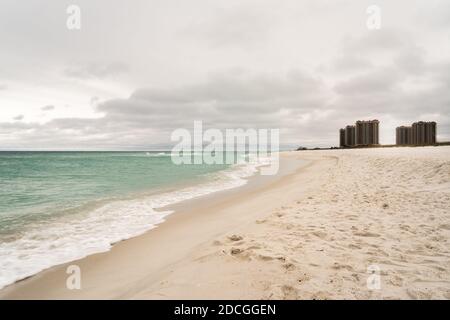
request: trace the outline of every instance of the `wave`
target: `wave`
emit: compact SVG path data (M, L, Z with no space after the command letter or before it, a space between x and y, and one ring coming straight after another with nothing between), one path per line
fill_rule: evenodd
M163 157L170 156L170 153L158 152L159 153L150 152L146 152L145 155L149 157Z
M0 288L35 274L50 267L83 258L91 254L108 251L114 243L137 236L156 227L160 223L164 222L166 216L172 213L172 211L156 211L166 206L216 192L234 188L247 184L247 178L255 174L260 166L270 164L270 158L265 158L243 162L218 172L209 175L204 183L173 191L131 200L116 200L78 216L76 220L72 217L59 220L27 232L20 238L9 242L0 243Z

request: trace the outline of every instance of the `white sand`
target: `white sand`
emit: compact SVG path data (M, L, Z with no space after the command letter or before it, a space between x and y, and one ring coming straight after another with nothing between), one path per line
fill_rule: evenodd
M450 299L450 147L427 147L423 148L391 148L294 152L285 154L285 158L310 160L310 165L261 188L237 194L213 205L204 204L174 215L168 221L146 235L118 244L111 252L92 256L77 262L83 270L83 289L75 292L64 288L65 266L59 267L0 291L0 298L113 298L136 299L148 298L241 299L432 299ZM368 267L380 269L380 289L369 289L367 285Z

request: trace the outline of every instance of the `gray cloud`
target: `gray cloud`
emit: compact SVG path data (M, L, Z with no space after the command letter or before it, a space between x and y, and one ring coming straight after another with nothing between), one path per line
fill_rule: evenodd
M84 79L93 78L101 78L112 77L120 75L125 73L129 71L129 67L125 64L120 62L114 62L106 64L102 63L94 62L83 64L73 64L64 69L63 74L68 77Z
M397 29L387 28L383 28L374 32L370 32L358 37L345 37L341 44L343 52L346 54L355 54L364 55L382 52L391 52L394 50L401 50L405 48L410 48L414 46L414 43L409 33Z
M320 81L311 76L299 71L292 71L282 76L275 74L264 74L250 75L243 72L230 72L219 74L215 74L209 78L207 82L173 89L163 90L145 89L137 90L132 96L132 98L152 101L169 102L188 102L211 101L237 101L241 102L248 101L254 102L281 99L294 97L299 98L314 94L312 91L320 88Z
M373 67L373 64L367 59L361 56L343 55L339 57L333 62L333 63L332 67L333 71L342 72L349 72L354 71L365 70L369 69Z
M20 121L24 119L24 115L18 115L14 117L13 120L16 121Z
M108 101L98 106L98 111L106 113L105 120L118 119L125 121L140 122L145 121L152 126L175 128L179 126L191 126L193 120L202 120L220 127L229 126L235 127L239 125L244 126L264 124L264 125L275 124L281 120L281 112L305 112L321 104L324 99L320 81L297 71L280 76L261 74L256 75L227 73L212 76L207 82L170 89L140 89L133 93L129 99L121 99Z
M324 105L326 98L326 92L319 80L299 71L293 71L281 75L226 72L212 75L207 82L172 88L160 89L138 89L127 99L114 99L98 104L97 111L104 116L95 119L75 118L55 119L44 125L32 124L33 134L29 133L31 140L43 139L39 143L43 143L56 132L62 133L60 140L70 137L70 141L79 140L73 145L97 145L109 140L108 145L112 143L119 146L125 136L130 137L141 145L160 143L169 143L170 133L177 128L191 128L194 120L202 120L207 127L222 128L246 128L251 127L272 128L286 127L297 124L286 121L286 115L294 116L315 114L314 108ZM19 126L17 131L23 131L23 127ZM22 138L28 134L21 132Z
M437 0L432 3L428 6L417 10L415 14L415 21L421 25L429 28L432 30L436 28L448 28L450 25L450 7L445 0L440 0L442 1Z
M228 46L248 49L265 41L268 39L270 28L273 21L271 17L274 13L270 14L259 6L246 7L245 5L242 7L235 7L217 10L213 14L201 19L195 21L190 24L187 29L182 32L182 35L186 35L194 39L198 38L205 41L209 45L213 47L228 47Z
M49 105L42 107L41 110L44 111L50 111L55 109L55 106L51 105Z
M376 71L372 71L364 74L356 76L348 80L343 81L337 84L335 88L336 92L342 95L351 96L367 95L371 96L379 94L385 95L395 90L400 80L400 76L397 70L393 69L377 69Z
M450 3L446 1L436 1L434 6L422 1L378 1L383 13L381 30L369 31L365 26L365 8L371 3L342 0L330 2L313 0L251 0L218 2L194 0L187 2L136 0L132 3L78 0L82 13L82 28L78 33L65 29L65 9L70 2L31 0L25 4L10 0L5 0L0 13L0 83L7 83L10 89L0 85L1 95L0 144L1 148L144 148L168 143L171 130L181 127L191 128L193 120L204 120L205 126L219 128L281 128L282 143L308 145L337 145L337 129L358 119L377 118L381 120L382 142L393 142L394 126L418 120L437 120L439 139L450 139L449 107L450 103L450 59L446 54L450 49L446 27ZM59 106L71 106L46 113L44 124L42 116L42 101L51 101ZM24 115L23 121L8 121L20 113Z
M91 97L90 101L90 105L95 107L99 102L101 100L96 96L92 97Z
M206 127L224 128L281 128L283 141L287 144L320 145L334 145L338 128L359 118L389 118L393 116L404 120L404 124L417 120L438 120L440 136L448 136L450 124L448 113L450 94L447 89L450 85L449 77L445 77L446 69L426 66L435 84L423 90L405 91L402 86L416 73L405 72L404 67L394 63L388 68L373 68L361 74L339 82L332 88L327 87L321 80L309 74L297 70L281 74L275 74L228 71L211 75L208 80L200 83L168 88L144 88L136 90L129 98L108 100L97 104L96 109L102 116L94 119L80 118L67 118L55 119L44 125L39 124L8 126L8 133L14 132L20 137L19 141L34 141L39 145L44 145L57 134L59 139L81 148L100 146L116 148L148 147L158 145L168 145L171 132L177 128L191 128L194 120L203 120Z

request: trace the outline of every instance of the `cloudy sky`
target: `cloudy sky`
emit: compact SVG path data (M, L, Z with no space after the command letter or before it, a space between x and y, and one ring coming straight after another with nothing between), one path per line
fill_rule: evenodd
M380 119L380 143L394 143L395 127L421 120L438 122L438 140L450 140L450 0L411 1L317 0L130 0L58 0L0 0L0 149L150 149L167 145L174 128L192 128L193 120L202 120L207 128L280 128L282 145L327 146L338 144L338 129L359 119ZM81 8L81 30L69 30L66 25L69 14L65 11L73 3ZM381 8L381 29L369 30L366 24L369 15L365 12L370 4Z

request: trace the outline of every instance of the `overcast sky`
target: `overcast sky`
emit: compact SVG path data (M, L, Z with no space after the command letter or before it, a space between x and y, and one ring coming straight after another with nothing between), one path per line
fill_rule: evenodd
M193 120L203 120L207 128L280 128L281 144L288 145L321 146L338 145L338 129L359 119L380 119L380 143L394 143L396 126L420 120L438 122L438 140L450 140L450 0L417 1L311 0L176 0L70 0L0 0L0 149L150 149L167 144L174 128L192 128ZM81 30L69 30L66 26L67 6L77 4L81 10ZM367 28L367 7L374 4L381 8L381 29L372 31Z

